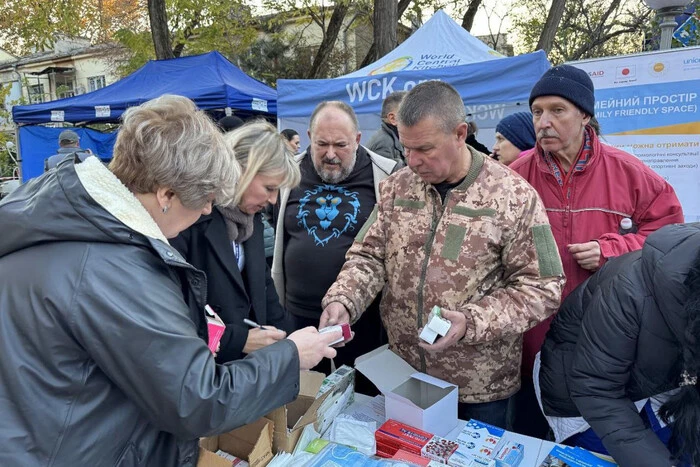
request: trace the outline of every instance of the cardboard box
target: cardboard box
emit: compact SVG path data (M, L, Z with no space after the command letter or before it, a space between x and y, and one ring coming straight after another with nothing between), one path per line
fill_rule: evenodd
M200 439L200 452L197 467L231 467L231 461L216 455L217 450L221 450L247 461L251 467L265 467L273 458L272 450L273 426L271 422L263 418L245 426L224 434Z
M319 398L325 395L325 399L318 408L317 413L317 419L314 423L314 428L321 436L328 430L337 416L341 414L343 410L354 402L355 374L355 370L349 366L343 365L324 379L322 384L315 397Z
M460 447L453 456L456 460L460 457L462 460L469 459L473 465L495 465L494 457L500 447L502 438L506 431L502 429L473 419L468 421L457 437L456 441ZM457 464L455 465L471 465L470 464Z
M272 447L275 454L282 451L292 453L300 437L305 426L315 422L318 418L319 408L334 391L329 391L320 396L316 397L326 377L323 373L308 371L301 371L300 376L300 387L299 394L296 400L267 414L265 418L272 422L274 427Z
M389 419L375 432L375 437L377 444L377 456L391 458L397 451L401 449L415 454L420 456L424 446L428 444L433 437L431 433L426 432L396 421Z
M355 368L373 382L385 396L386 417L443 437L455 428L458 422L457 414L458 392L457 386L426 374L417 372L406 362L388 349L388 346L383 346L358 358L355 363Z
M429 459L412 453L401 449L399 449L394 455L391 459L408 463L411 465L429 467L446 467L447 465L440 462Z

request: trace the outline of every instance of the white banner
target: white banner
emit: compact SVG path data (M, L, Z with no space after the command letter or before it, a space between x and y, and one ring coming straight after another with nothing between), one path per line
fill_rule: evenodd
M681 202L687 223L700 220L700 46L627 56L604 58L570 63L589 73L595 86L596 102L596 117L600 123L604 141L635 155L670 183L674 188Z

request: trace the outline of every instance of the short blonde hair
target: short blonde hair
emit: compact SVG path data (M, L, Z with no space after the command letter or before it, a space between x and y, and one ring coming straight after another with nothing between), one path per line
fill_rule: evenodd
M136 107L129 108L122 116L122 126L118 134L109 168L131 191L138 194L153 193L164 187L171 189L178 197L184 206L191 209L202 209L213 195L217 204L228 205L233 199L237 182L240 175L240 169L230 149L217 127L205 113L197 109L192 101L184 97L172 95L164 95Z
M243 172L239 181L233 203L237 204L241 201L243 194L257 174L273 177L282 176L282 181L279 188L295 188L300 182L301 177L298 163L294 160L294 156L288 148L282 135L278 134L276 128L263 120L250 122L224 135L227 145L232 149Z

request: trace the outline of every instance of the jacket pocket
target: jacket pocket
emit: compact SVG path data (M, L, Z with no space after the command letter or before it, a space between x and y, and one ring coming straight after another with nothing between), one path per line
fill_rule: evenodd
M450 224L447 229L441 255L443 258L454 261L458 259L466 233L466 228L455 224Z

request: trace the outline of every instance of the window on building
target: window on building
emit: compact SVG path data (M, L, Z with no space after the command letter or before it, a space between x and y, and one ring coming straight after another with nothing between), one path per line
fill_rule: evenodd
M66 81L59 85L57 82L57 88L56 90L57 94L57 98L62 99L62 98L73 97L75 94L73 81Z
M29 99L30 103L40 103L45 102L44 88L43 84L36 84L34 85L29 85L28 87Z
M99 76L95 76L89 77L87 78L88 82L88 91L94 91L101 88L105 87L105 78L104 74Z

